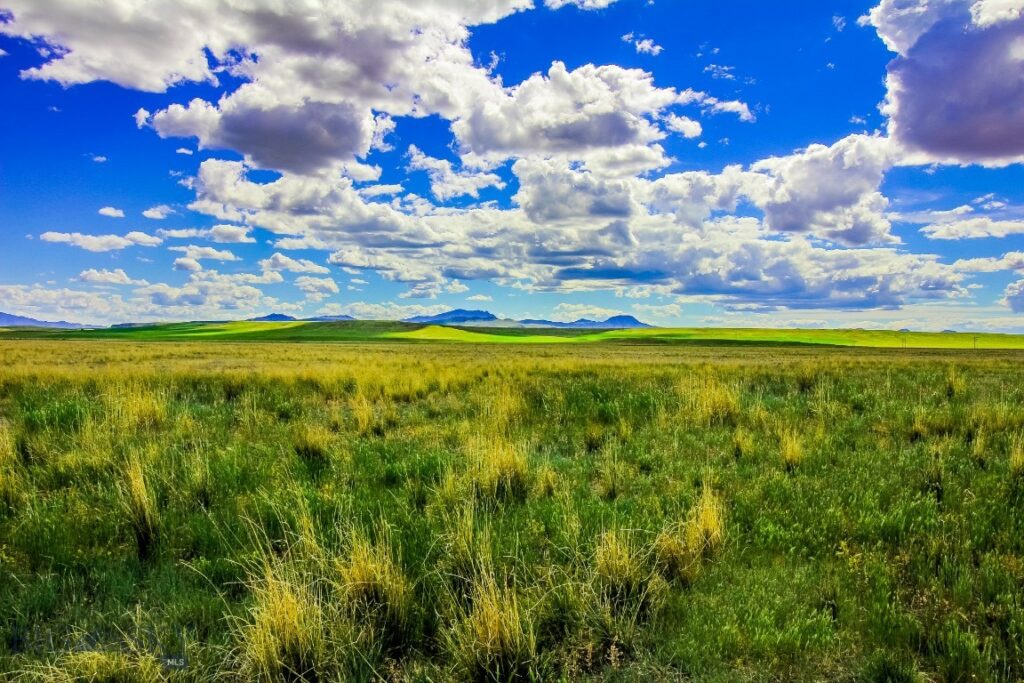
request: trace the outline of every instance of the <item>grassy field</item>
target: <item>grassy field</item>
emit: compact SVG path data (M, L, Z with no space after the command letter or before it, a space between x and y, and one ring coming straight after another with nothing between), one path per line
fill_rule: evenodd
M611 330L475 327L457 327L382 321L352 321L348 322L262 322L186 323L90 330L60 330L29 328L0 328L0 339L44 339L162 341L204 341L351 342L384 341L524 344L599 343L667 344L806 345L883 348L1001 350L1024 349L1024 335L990 333L906 332L883 330L726 328L662 328Z
M367 323L339 325L229 324L71 333L10 331L0 341L0 679L55 681L450 681L1014 681L1024 679L1024 354L1010 350L904 350L896 333L751 331L745 342L799 342L818 346L715 345L715 331L670 330L549 335ZM464 344L476 335L549 344ZM928 342L967 340L967 335L934 335ZM835 348L844 342L900 348ZM653 343L566 343L623 340Z

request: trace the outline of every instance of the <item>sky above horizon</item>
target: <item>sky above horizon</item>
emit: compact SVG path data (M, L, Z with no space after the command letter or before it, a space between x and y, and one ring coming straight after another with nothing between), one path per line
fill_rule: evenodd
M502 317L567 320L625 314L662 326L807 326L1024 331L1024 0L907 0L759 3L735 0L364 0L282 3L271 0L0 0L0 311L43 319L99 324L170 320L242 319L269 313L396 319L460 308L486 309Z

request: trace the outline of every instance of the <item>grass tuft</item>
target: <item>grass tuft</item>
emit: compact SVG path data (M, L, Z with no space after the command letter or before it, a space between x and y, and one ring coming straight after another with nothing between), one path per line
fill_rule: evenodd
M781 457L786 470L792 472L800 465L804 458L804 452L801 438L798 432L791 428L785 428L780 431L779 437Z
M499 585L492 572L486 572L477 581L472 595L471 606L444 635L445 646L465 678L472 681L510 681L536 679L536 635L528 614L522 606L514 588Z
M122 498L124 507L129 517L135 540L138 559L148 561L155 555L159 540L159 519L154 495L150 489L142 463L138 455L133 455L127 462L125 468L125 478L122 488Z
M687 545L702 557L709 557L716 553L724 541L725 535L724 505L709 484L705 483L702 487L701 494L692 511L686 526Z
M353 530L348 556L337 563L338 574L337 589L343 600L351 618L357 623L369 628L386 649L402 649L408 645L413 623L413 590L396 558L397 552L387 526L381 525L376 542L371 542L361 531Z
M739 389L737 385L709 374L687 375L677 385L677 391L680 396L684 413L698 424L713 425L734 424L740 413Z
M236 655L240 672L245 679L272 681L324 681L332 668L328 648L327 625L319 597L310 582L294 567L268 562L263 577L252 586L253 605L250 609L248 622L241 628L239 648Z
M1011 476L1015 479L1020 479L1024 478L1024 434L1018 433L1012 436L1010 447L1009 460L1009 471Z
M483 449L475 456L470 474L477 498L483 502L499 503L508 502L523 502L529 493L531 481L529 463L524 449L516 445L501 440Z

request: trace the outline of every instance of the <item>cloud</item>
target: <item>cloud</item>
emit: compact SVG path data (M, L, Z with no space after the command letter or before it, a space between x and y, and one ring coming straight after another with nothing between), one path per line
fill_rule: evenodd
M631 32L622 36L622 40L633 45L638 54L649 54L653 56L659 55L665 49L661 46L656 44L652 39L634 36L636 35Z
M197 259L189 257L180 257L175 259L172 266L174 270L190 272L197 272L203 270L202 266Z
M684 137L690 139L699 137L702 133L702 127L699 122L684 116L678 116L674 114L670 114L663 120L669 129L679 133Z
M232 261L236 261L240 259L233 253L227 250L219 250L211 247L191 245L177 247L168 247L168 250L183 253L185 258L197 261L203 260Z
M1024 160L1024 118L1019 115L1024 106L1024 80L1021 76L1021 46L1024 42L1024 21L1019 0L997 0L922 2L909 3L905 0L884 0L860 21L874 26L887 46L898 55L889 65L886 81L887 95L882 111L888 118L888 133L911 154L923 161L933 160L954 163L977 163L996 166Z
M890 232L890 222L884 215L889 201L878 191L885 173L892 164L893 152L888 140L877 136L852 135L830 146L813 145L803 151L784 157L766 159L751 165L752 170L767 177L761 190L755 189L749 193L753 202L765 211L765 224L773 230L788 232L806 232L837 242L854 245L896 241ZM752 178L753 184L763 182Z
M305 293L307 300L317 302L322 300L331 294L335 294L340 291L335 281L330 278L318 278L304 275L297 278L294 283L296 287Z
M80 273L77 280L94 284L119 285L144 285L149 284L144 280L134 280L129 277L123 269L115 269L111 270L103 269L88 269Z
M143 211L142 215L147 218L155 220L163 220L175 213L175 210L171 207L167 205L158 205Z
M679 304L665 304L661 305L647 304L633 304L632 308L635 313L640 316L644 316L656 319L678 319L682 314L682 306Z
M163 239L136 231L130 232L123 236L117 235L88 235L80 233L66 233L49 231L41 234L40 239L47 242L69 244L93 252L106 252L119 250L134 246L154 247L162 244Z
M96 163L104 163L109 159L105 156L101 155L93 155L92 157L92 161Z
M194 99L186 106L174 104L152 116L152 126L163 137L196 137L203 148L239 150L255 167L306 173L316 172L338 161L353 160L368 154L373 135L374 120L371 112L347 104L308 102L300 104L276 104L272 95L244 85L237 93L224 100L216 107L200 99Z
M964 272L983 273L1006 271L1024 271L1024 252L1009 252L1000 257L986 257L957 260L953 265L954 268Z
M255 239L250 236L248 227L223 224L219 224L207 229L190 228L186 229L161 229L157 231L160 236L169 239L189 239L200 238L209 239L217 243L255 243Z
M176 154L190 156L191 156L195 153L191 149L182 147L176 148Z
M475 294L467 297L467 301L482 302L490 302L494 300L491 296L482 294Z
M996 220L988 216L977 216L956 220L951 220L927 225L921 228L921 232L931 239L942 240L976 239L990 237L1005 237L1018 234L1024 234L1024 220Z
M1008 285L1004 292L1003 303L1011 308L1014 313L1024 313L1024 280L1018 280Z
M610 220L627 218L638 210L633 198L631 185L626 181L614 179L605 179L593 173L579 171L553 160L544 161L523 159L515 162L512 169L519 181L519 189L514 198L531 220L540 224L570 218L585 217Z
M704 73L708 73L712 78L724 80L735 80L734 67L715 64L709 64L703 68Z
M278 252L276 252L269 258L261 260L259 263L262 269L274 271L287 271L297 273L308 273L325 274L331 272L328 268L305 259L294 259Z
M431 191L436 198L443 201L460 196L468 195L478 199L480 190L489 187L503 189L506 185L496 173L455 171L450 161L427 156L416 145L410 145L407 154L409 160L408 169L412 171L421 170L427 172L431 186Z
M442 305L400 304L392 302L373 303L369 302L357 302L346 304L327 304L318 311L318 315L350 315L361 320L400 320L416 316L433 315L449 310L450 306Z
M114 218L124 218L125 214L123 210L108 206L99 209L98 213L104 216Z
M624 314L621 310L587 304L567 303L560 303L553 308L554 320L565 322L571 322L579 319L604 320L610 317Z

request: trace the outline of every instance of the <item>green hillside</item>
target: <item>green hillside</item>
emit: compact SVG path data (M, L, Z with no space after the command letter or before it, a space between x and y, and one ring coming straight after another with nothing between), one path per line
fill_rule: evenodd
M118 339L136 341L203 341L346 342L386 341L515 344L615 343L678 344L819 345L882 348L986 349L1024 349L1024 334L905 332L882 330L730 328L660 328L609 330L577 330L528 328L459 327L383 321L346 321L342 322L259 322L181 323L87 330L69 330L30 328L0 328L0 339Z

